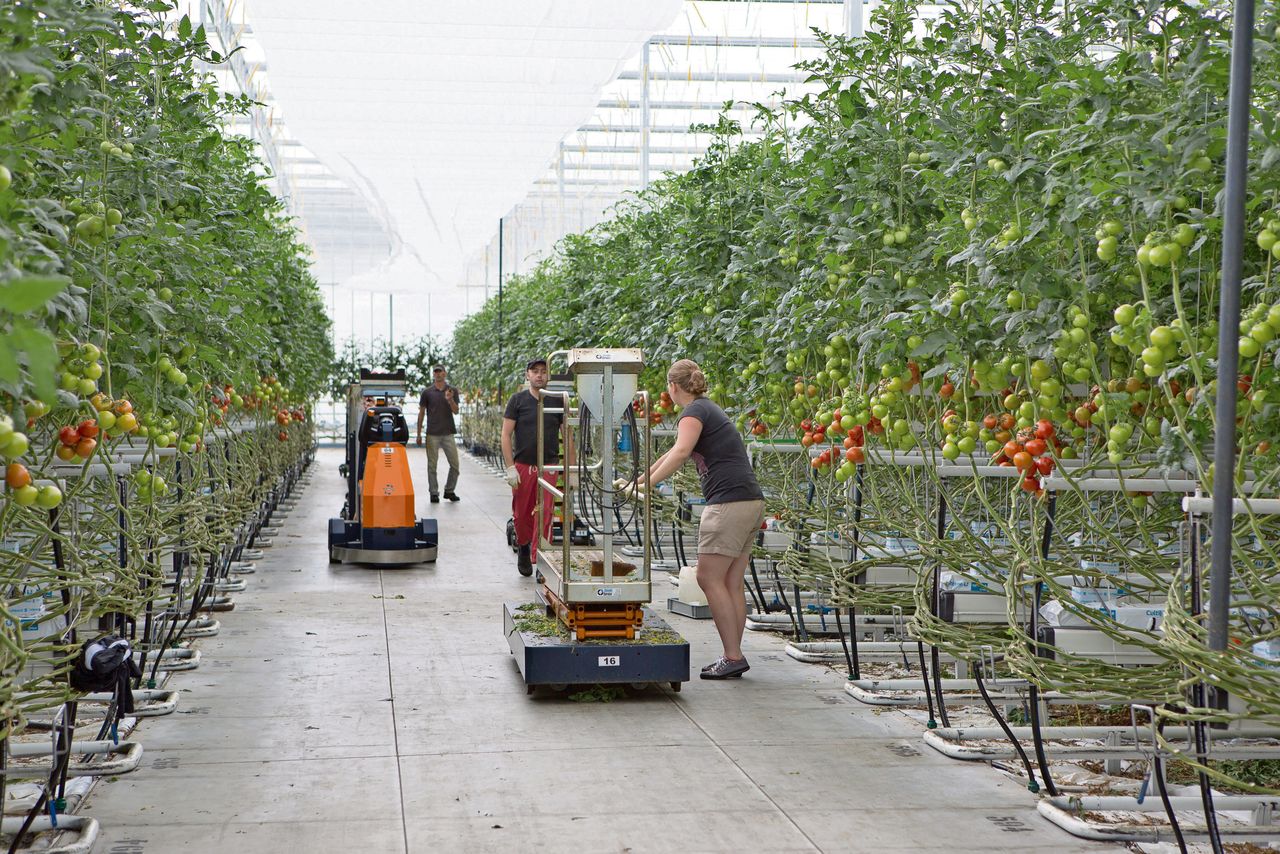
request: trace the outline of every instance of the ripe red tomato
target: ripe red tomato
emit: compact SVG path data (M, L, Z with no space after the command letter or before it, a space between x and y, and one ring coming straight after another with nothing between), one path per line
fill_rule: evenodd
M93 453L97 446L96 440L91 438L82 438L75 446L76 455L82 458L89 458Z
M81 437L76 427L70 426L65 426L59 432L59 439L64 445L73 446L80 442Z
M846 459L856 464L860 464L864 462L865 458L865 453L862 447L855 446L846 452Z
M1022 447L1017 441L1010 440L1005 443L1003 448L1004 454L1008 459L1013 460L1017 454L1023 452Z
M19 489L32 484L32 478L27 467L17 462L8 464L6 471L6 484L12 489Z
M1038 473L1042 476L1048 477L1053 470L1055 463L1051 457L1043 457L1035 461L1035 466Z
M1026 442L1024 447L1026 452L1034 457L1038 457L1046 452L1047 444L1042 438L1033 438Z
M1041 489L1038 480L1033 477L1029 477L1022 480L1021 487L1025 491L1031 493L1038 493Z
M1032 455L1025 451L1021 451L1014 455L1012 459L1015 466L1024 473L1029 471L1033 465Z
M89 419L81 422L77 429L80 436L85 438L96 439L99 434L100 430L99 426L96 420Z

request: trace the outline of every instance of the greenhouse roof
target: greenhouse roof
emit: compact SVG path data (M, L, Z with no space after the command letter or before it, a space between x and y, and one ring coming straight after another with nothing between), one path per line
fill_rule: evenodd
M265 105L238 128L262 141L279 186L315 250L317 276L330 298L336 337L386 337L394 331L448 333L454 321L480 304L479 289L497 288L497 221L508 218L504 273L525 269L563 234L597 222L611 203L665 171L686 169L711 139L689 125L712 122L727 102L735 102L729 113L749 124L755 102L776 102L783 87L794 92L805 77L792 67L818 50L811 28L844 30L847 11L840 2L716 2L712 0L552 0L479 4L395 1L356 5L336 0L207 0L207 24L228 49L238 46L231 82Z

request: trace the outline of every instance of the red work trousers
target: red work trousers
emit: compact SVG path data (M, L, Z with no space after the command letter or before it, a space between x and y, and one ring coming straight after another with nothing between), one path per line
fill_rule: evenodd
M537 502L540 493L542 501L542 520L541 537L549 537L553 519L554 499L550 493L540 488L537 483L539 468L535 466L514 462L519 476L519 485L513 490L512 507L517 545L531 544L531 558L536 560L538 545L540 538L535 536ZM543 472L541 476L546 481L554 485L556 477L556 472Z

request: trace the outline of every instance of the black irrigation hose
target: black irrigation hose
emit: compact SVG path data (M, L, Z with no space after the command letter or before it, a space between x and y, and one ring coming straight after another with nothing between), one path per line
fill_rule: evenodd
M1201 523L1198 516L1192 515L1189 530L1190 547L1188 551L1190 558L1189 563L1191 602L1191 616L1196 619L1201 615L1203 606L1200 571ZM1208 775L1201 769L1197 774L1202 803L1205 814L1206 828L1213 854L1224 854L1214 809L1212 792ZM1203 721L1197 721L1193 728L1198 762L1203 766L1207 761L1207 742ZM1192 701L1196 708L1204 708L1206 700L1206 686L1201 680L1192 685Z
M1175 811L1169 798L1165 778L1163 763L1156 749L1152 758L1152 775L1176 841L1178 845L1180 854L1189 854ZM1156 723L1157 733L1162 732L1164 724L1163 719L1157 719ZM1211 842L1217 839L1216 826L1211 838ZM1199 749L1199 738L1197 734L1197 749ZM1215 853L1219 850L1215 844Z
M688 520L687 508L683 501L683 493L677 493L675 497L678 503L676 515L672 522L673 541L677 557L681 567L689 565L684 546L683 530L680 522Z
M937 697L939 716L944 727L950 726L942 688L940 659L939 648L935 645L931 645L930 652L934 684ZM945 495L940 488L938 500L937 525L937 536L939 540L943 540L945 535L947 512L947 505ZM941 595L940 579L942 568L940 561L934 568L932 609L934 614L938 614L940 609Z
M1050 796L1057 796L1059 792L1052 778L1050 771L1041 728L1039 693L1037 686L1030 684L1028 690L1028 715L1032 730L1034 748L1045 789ZM1037 621L1044 584L1038 580L1034 586L1033 601L1028 618L1028 639L1032 646L1032 654L1039 655L1037 636L1038 630ZM1046 520L1041 543L1041 557L1047 560L1050 551L1056 510L1056 494L1050 492L1046 510Z
M859 558L861 524L862 520L864 496L863 491L863 466L858 466L856 470L854 489L854 523L852 533L852 563L856 564ZM849 647L845 648L846 659L849 669L850 679L860 679L859 639L857 630L856 609L852 603L848 608L849 630ZM841 637L842 647L844 644L844 637L842 633Z
M981 667L977 665L974 669L975 680L979 691L990 713L994 718L1016 751L1023 765L1028 777L1028 790L1034 793L1039 793L1040 787L1030 761L1024 749L991 699L982 676Z
M49 802L51 792L55 789L59 778L65 779L65 772L71 758L71 749L70 737L63 741L68 725L64 715L64 722L55 737L55 754L49 777L37 801L27 813L20 829L16 832L8 850L8 854L16 854L25 836L36 819L45 809ZM6 762L10 759L6 751L4 758Z
M931 730L937 728L933 699L930 684L930 676L925 657L923 641L917 641L917 648L924 691L928 709L928 715L927 728Z
M1223 848L1215 810L1212 790L1208 774L1203 770L1198 770L1197 774L1199 790L1205 816L1206 828L1213 854L1223 854ZM1207 763L1208 748L1204 721L1196 721L1193 726L1197 760L1202 765ZM1192 687L1193 701L1197 708L1204 708L1206 688L1203 683L1197 683ZM1172 821L1173 815L1171 808L1166 807Z
M770 613L770 606L766 601L762 586L759 577L754 558L749 558L749 567L751 575L755 588L755 592L758 597L760 613L765 614Z
M851 657L848 643L847 643L839 608L834 611L836 625L847 667L848 679L858 678L854 676L854 663ZM853 625L851 619L851 632ZM850 609L851 614L853 609Z

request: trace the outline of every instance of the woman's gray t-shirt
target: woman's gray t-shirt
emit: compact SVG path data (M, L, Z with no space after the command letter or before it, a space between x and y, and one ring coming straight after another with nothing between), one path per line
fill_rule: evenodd
M722 409L709 399L700 397L689 403L681 412L680 418L693 417L702 422L702 430L692 454L700 479L705 500L708 505L740 501L762 500L763 496L740 435Z

